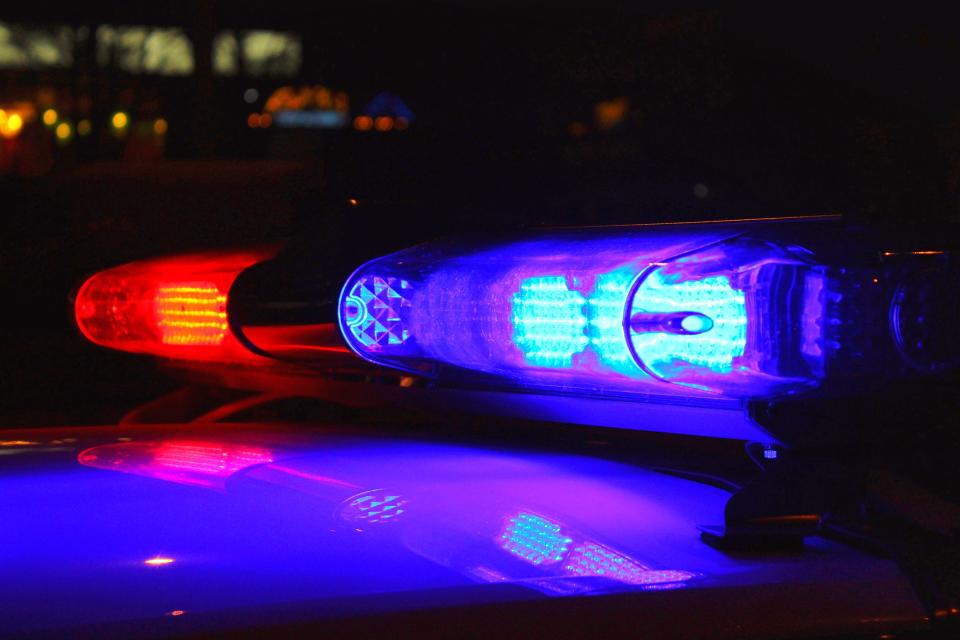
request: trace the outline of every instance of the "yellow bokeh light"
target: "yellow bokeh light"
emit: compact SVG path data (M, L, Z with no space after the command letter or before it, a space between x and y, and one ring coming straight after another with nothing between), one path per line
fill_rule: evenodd
M58 118L58 112L54 109L50 108L45 110L42 115L42 120L45 125L51 127L57 122Z
M144 561L144 564L151 566L161 566L170 564L174 562L174 558L162 557L154 557Z
M71 137L73 132L72 128L70 124L66 122L62 122L56 126L55 131L55 135L59 140L63 141L67 140Z
M115 112L111 118L111 124L114 128L119 130L126 128L129 123L129 119L126 113L119 111Z
M18 114L14 113L8 117L6 125L9 130L15 131L19 131L23 125L23 121L22 117Z
M165 135L168 129L168 122L163 118L159 118L154 121L153 125L153 129L154 133L160 136Z
M92 124L90 120L85 119L78 122L77 127L77 133L81 136L85 136L89 135L92 131Z

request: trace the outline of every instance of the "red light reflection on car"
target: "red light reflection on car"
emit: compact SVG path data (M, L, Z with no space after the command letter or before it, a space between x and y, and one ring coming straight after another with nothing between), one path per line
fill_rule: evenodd
M195 441L162 441L158 442L133 442L104 445L85 450L78 455L78 462L87 466L144 476L185 484L214 488L221 488L228 477L251 466L271 463L274 459L273 453L267 449L258 447Z

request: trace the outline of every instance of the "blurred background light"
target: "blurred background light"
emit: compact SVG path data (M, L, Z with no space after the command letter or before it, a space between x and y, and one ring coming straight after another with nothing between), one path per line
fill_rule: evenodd
M354 120L354 129L361 131L368 131L372 128L373 124L373 120L369 116L363 115L359 115Z
M56 127L54 131L55 132L55 136L59 144L63 145L68 143L73 137L73 127L69 122L61 121Z
M117 111L111 116L110 121L112 127L116 130L125 130L129 124L129 117L124 111Z
M58 114L56 110L52 108L48 108L42 112L42 120L44 124L48 127L53 127L58 120Z

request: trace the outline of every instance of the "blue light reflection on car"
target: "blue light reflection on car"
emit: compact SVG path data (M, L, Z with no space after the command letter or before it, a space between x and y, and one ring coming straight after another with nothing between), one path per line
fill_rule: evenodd
M338 598L390 592L416 592L495 582L517 584L547 595L642 588L637 581L616 579L568 588L578 577L575 546L596 540L641 564L707 574L724 560L706 546L654 558L679 540L695 540L695 522L719 519L726 492L627 466L573 456L522 454L437 444L324 437L294 445L280 437L251 443L231 436L204 435L117 443L93 448L82 442L82 465L62 457L55 466L31 466L29 474L0 476L0 490L6 498L0 510L0 595L26 618L43 625L164 614L177 610L199 612L313 598ZM521 504L573 534L562 561L537 567L504 550L498 539L505 521L519 513L511 504ZM365 496L403 511L400 516L362 518L362 527L344 526L342 509ZM43 576L54 570L65 579L53 584ZM185 454L190 468L187 476L176 466ZM50 598L65 603L51 613ZM91 451L98 452L99 465L91 464ZM157 558L175 560L161 566Z

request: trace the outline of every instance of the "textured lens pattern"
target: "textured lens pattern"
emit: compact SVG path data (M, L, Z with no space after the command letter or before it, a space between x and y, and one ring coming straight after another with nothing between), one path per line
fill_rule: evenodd
M409 282L400 278L372 276L363 278L353 286L344 305L346 323L353 335L366 347L376 349L404 344L409 338L408 317L411 301L412 288Z

